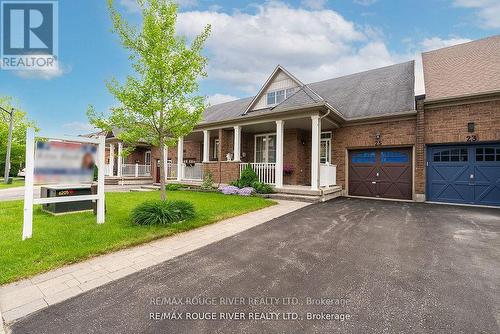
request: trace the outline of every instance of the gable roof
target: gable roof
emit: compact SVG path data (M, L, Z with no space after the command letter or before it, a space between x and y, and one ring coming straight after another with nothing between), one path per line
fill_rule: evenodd
M346 120L358 118L391 114L414 110L415 106L414 93L414 61L407 62L336 78L304 85L304 84L292 95L281 103L271 108L262 109L257 111L247 112L253 103L259 95L211 106L205 110L201 125L214 122L240 119L253 114L257 114L280 112L299 107L314 106L320 104L328 104L334 107ZM266 86L264 85L261 93Z
M266 89L270 84L275 76L276 76L279 71L283 72L300 86L303 86L303 83L294 76L289 72L282 66L278 64L277 66L256 95L254 96L252 100L247 107L245 111L245 113L249 112L250 110L261 96Z
M300 87L297 91L288 98L273 108L271 109L277 112L300 106L307 106L312 104L316 104L325 101L319 95L314 92L306 85Z
M431 100L436 100L461 96L500 91L500 35L487 38L440 49L423 53L422 55L425 83L426 99Z

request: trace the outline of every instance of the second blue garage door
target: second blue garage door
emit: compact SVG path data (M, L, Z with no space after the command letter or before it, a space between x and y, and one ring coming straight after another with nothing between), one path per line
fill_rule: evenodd
M440 202L496 206L500 206L500 144L492 144L490 145L482 144L480 145L442 146L431 146L427 148L427 200Z

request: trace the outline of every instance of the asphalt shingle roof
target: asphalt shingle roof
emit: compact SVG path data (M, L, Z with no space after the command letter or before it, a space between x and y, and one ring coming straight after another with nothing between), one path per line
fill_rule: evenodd
M310 84L308 86L330 103L336 109L347 119L354 118L372 116L414 110L414 61L408 62L385 67L337 78Z
M343 115L345 119L374 116L400 112L414 110L414 60L403 63L389 66L341 77L304 85L295 93L276 107L250 112L246 115L268 113L283 111L295 107L316 104L320 102L327 102ZM202 124L233 119L243 118L245 111L253 97L246 98L216 105L207 108L204 114Z
M425 83L426 99L431 100L437 100L473 94L487 93L500 90L500 35L497 35L479 40L427 52L422 54Z

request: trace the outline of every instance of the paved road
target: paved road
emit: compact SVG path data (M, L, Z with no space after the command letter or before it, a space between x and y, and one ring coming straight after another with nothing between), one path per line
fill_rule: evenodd
M1 189L0 192L0 201L6 201L24 199L24 187L13 187L15 188ZM134 188L139 188L142 186L138 185L121 186L117 185L105 185L105 192L113 192L128 191ZM39 199L40 195L40 187L35 185L34 190L34 197Z
M500 210L450 206L354 199L338 199L331 202L312 205L242 233L148 269L43 310L15 323L13 333L303 333L499 333L500 318ZM272 312L280 313L280 320L185 320L205 312L228 313L241 311L246 318L273 317ZM312 313L350 314L349 320L306 320L308 312ZM183 320L155 320L162 312L181 312ZM186 302L196 296L208 299L191 300L215 305L157 305L168 303ZM307 298L329 298L334 305L307 305ZM244 297L228 300L242 305L221 305L220 297ZM285 312L296 312L300 320L283 320ZM283 297L296 297L299 305L288 305L283 302L296 300ZM248 299L248 297L279 297L273 305L273 299Z

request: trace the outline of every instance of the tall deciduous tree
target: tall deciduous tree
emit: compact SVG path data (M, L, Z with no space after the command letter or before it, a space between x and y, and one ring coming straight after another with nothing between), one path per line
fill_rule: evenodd
M12 136L11 157L11 166L10 175L13 176L17 175L19 169L25 161L25 153L26 131L28 127L33 127L38 132L35 122L28 119L26 113L18 108L14 107L14 103L12 97L0 96L0 106L10 111L13 107L14 109L13 132ZM0 110L0 173L3 178L3 173L5 166L5 162L7 146L10 116L6 113Z
M136 27L126 22L113 5L113 0L108 0L108 6L113 24L113 30L120 38L122 46L130 52L130 58L135 75L128 77L123 85L113 79L107 83L107 88L115 97L120 102L120 106L111 109L111 115L97 114L91 105L87 113L91 123L97 127L108 130L115 126L124 131L118 137L128 143L146 142L159 147L174 146L179 137L189 134L199 121L206 106L204 97L197 94L199 86L197 81L206 75L207 58L202 55L204 45L210 33L210 25L206 26L202 32L189 43L185 37L176 35L176 26L178 6L172 0L136 0L142 12L142 27ZM166 175L164 155L160 153L161 196L162 200L166 199L165 181Z

